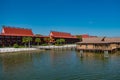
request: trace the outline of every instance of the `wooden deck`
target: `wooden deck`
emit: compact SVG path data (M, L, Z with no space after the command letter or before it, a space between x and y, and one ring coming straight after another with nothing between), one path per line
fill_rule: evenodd
M110 51L115 50L119 48L120 48L120 47L115 47L113 48L75 48L78 50L91 51Z

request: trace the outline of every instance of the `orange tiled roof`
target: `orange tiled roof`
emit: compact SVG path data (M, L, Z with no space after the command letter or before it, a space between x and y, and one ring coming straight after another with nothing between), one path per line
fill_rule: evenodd
M34 36L34 35L31 29L18 28L12 27L3 27L1 35L5 35L9 36L7 35L12 36Z
M70 33L62 32L51 31L50 35L51 37L62 38L76 38L76 36L72 36Z
M84 34L83 33L82 38L88 38L90 36L88 34Z

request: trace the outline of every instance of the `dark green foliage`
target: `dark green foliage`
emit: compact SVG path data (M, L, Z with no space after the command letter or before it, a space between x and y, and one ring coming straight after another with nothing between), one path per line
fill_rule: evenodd
M58 45L65 43L65 39L57 39L56 42L56 44L60 44Z
M76 35L77 38L81 41L82 41L82 36L80 35Z
M19 48L19 45L17 43L12 46L15 48Z
M25 45L26 48L26 43L28 43L29 48L30 46L30 42L33 40L32 37L24 37L23 36L22 41Z
M47 46L49 44L44 43L46 44L42 44L41 46Z
M35 43L36 41L38 46L41 41L41 39L40 38L36 38L35 41Z

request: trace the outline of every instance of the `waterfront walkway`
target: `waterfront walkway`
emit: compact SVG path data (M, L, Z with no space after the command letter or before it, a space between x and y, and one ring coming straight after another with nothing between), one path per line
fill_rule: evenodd
M26 51L30 51L37 50L39 49L33 48L0 48L0 53L13 52Z
M53 45L47 46L33 46L33 48L0 48L0 53L13 52L27 51L41 50L62 50L71 49L75 49L76 47L76 45L74 44L70 45L68 45L58 46Z
M70 44L72 45L68 45L58 46L53 45L45 46L34 46L34 48L36 48L48 50L59 50L63 49L61 50L66 49L75 49L76 47L76 45L74 44Z

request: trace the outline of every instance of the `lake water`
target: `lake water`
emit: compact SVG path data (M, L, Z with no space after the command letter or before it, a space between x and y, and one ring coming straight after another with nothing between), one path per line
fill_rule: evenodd
M109 54L109 58L105 58L103 54L93 53L84 53L83 58L80 57L80 53L75 51L44 51L44 52L37 53L39 52L29 53L14 53L4 54L0 54L0 80L120 80L120 52L118 52L115 54Z

